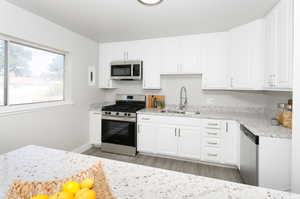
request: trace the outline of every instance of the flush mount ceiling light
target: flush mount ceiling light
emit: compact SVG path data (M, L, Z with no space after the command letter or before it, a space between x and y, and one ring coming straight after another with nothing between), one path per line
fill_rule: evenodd
M163 0L138 0L139 2L145 5L147 5L151 6L160 4Z

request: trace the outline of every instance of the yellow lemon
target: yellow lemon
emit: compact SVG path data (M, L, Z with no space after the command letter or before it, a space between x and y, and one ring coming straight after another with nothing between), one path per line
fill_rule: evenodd
M90 189L87 188L84 188L82 189L76 193L75 198L75 199L79 197L82 193Z
M94 185L94 180L92 179L87 179L83 181L82 180L81 187L82 188L86 188L91 189Z
M57 194L57 198L54 199L74 199L74 195L73 194L69 192L64 191L62 192L61 192Z
M71 181L67 183L63 186L63 189L64 191L69 192L75 194L80 190L80 184L76 182L72 181Z
M58 195L60 194L57 193L51 196L50 197L49 199L58 199Z
M86 190L81 192L80 194L76 195L75 199L96 199L96 192L94 190L90 190L88 189Z
M49 199L47 195L37 195L37 196L30 198L33 199Z

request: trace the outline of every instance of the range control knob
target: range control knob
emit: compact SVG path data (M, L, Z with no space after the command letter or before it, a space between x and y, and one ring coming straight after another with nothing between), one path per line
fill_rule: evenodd
M129 114L128 112L127 116L131 116L130 112Z
M111 112L106 112L107 115L111 115Z
M119 115L119 112L117 112L116 115Z
M128 116L128 114L126 113L123 114L126 116Z

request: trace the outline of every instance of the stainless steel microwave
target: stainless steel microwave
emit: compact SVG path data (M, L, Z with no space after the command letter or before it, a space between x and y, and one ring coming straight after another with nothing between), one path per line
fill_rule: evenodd
M111 65L111 79L118 80L141 80L142 78L142 74L143 62L141 61L127 61L123 62L112 62Z

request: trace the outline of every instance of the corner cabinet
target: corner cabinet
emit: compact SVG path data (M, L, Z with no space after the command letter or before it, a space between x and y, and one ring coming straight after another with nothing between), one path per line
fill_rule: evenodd
M266 17L266 57L265 79L264 84L265 89L270 90L292 90L293 72L293 0L281 0Z
M263 19L261 19L239 27L233 29L229 31L229 68L230 73L229 78L229 88L232 90L262 90L263 87L264 71L263 69L265 64L264 60L265 44L264 40L265 38L265 24Z

